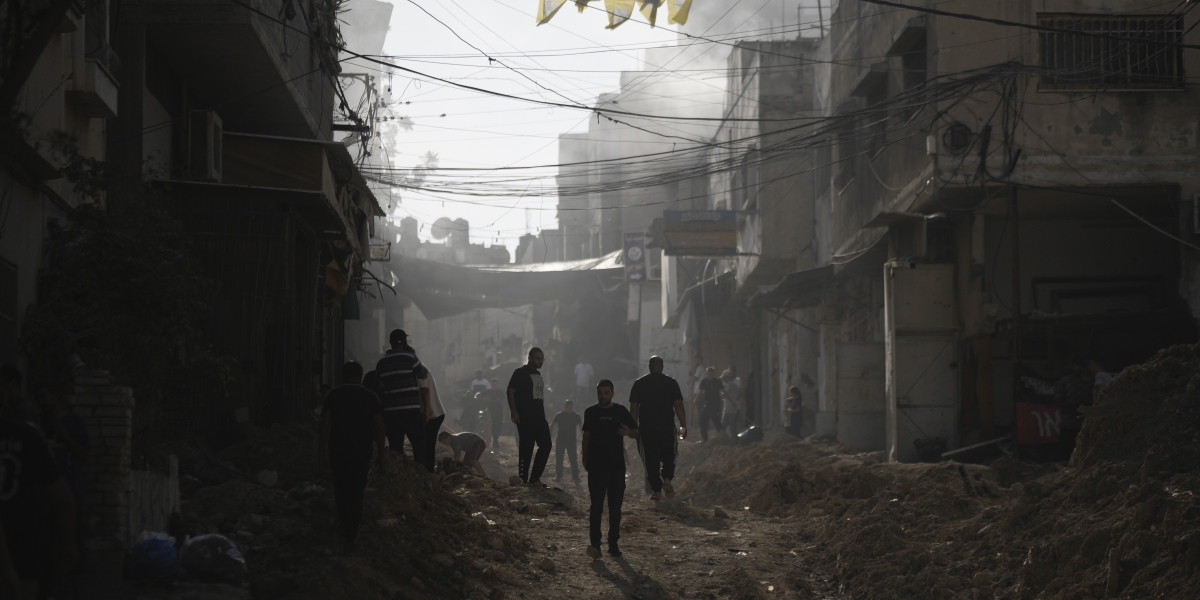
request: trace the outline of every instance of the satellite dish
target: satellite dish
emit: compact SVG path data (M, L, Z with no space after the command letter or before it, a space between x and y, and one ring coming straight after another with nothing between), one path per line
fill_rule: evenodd
M438 240L445 239L455 227L451 219L447 217L441 217L435 221L431 228L431 234L433 238Z

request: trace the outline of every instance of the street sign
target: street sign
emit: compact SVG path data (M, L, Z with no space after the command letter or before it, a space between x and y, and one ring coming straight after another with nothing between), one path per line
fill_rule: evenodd
M626 282L639 283L647 280L645 237L643 233L623 233L623 259Z
M663 211L663 237L666 243L664 250L665 255L677 255L728 256L737 254L737 212L728 210L693 210L689 211Z

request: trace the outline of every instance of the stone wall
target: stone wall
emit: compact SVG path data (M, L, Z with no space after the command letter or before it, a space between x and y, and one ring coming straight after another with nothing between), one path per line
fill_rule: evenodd
M91 447L90 458L82 466L82 476L85 493L84 505L80 513L85 523L89 547L94 550L123 548L127 540L131 479L130 462L133 407L135 403L131 389L114 385L108 372L99 370L83 370L75 373L75 387L70 403L87 426Z

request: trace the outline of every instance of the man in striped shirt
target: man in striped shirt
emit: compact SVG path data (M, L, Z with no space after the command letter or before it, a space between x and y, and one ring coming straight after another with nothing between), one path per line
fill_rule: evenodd
M392 451L403 453L403 439L407 437L413 449L414 461L422 465L426 464L424 457L426 450L424 428L429 408L427 398L420 393L419 381L428 378L428 371L407 342L407 335L401 328L391 331L389 338L391 349L378 362L375 370L378 375L383 391L381 400L385 430Z

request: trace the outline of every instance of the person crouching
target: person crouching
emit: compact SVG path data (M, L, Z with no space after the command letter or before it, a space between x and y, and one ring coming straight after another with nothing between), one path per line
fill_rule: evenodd
M443 431L438 436L438 441L450 447L453 451L455 461L459 460L460 452L462 456L462 461L465 466L472 469L485 478L489 477L480 462L481 457L487 446L483 438L477 434L470 432L465 432L454 434Z

